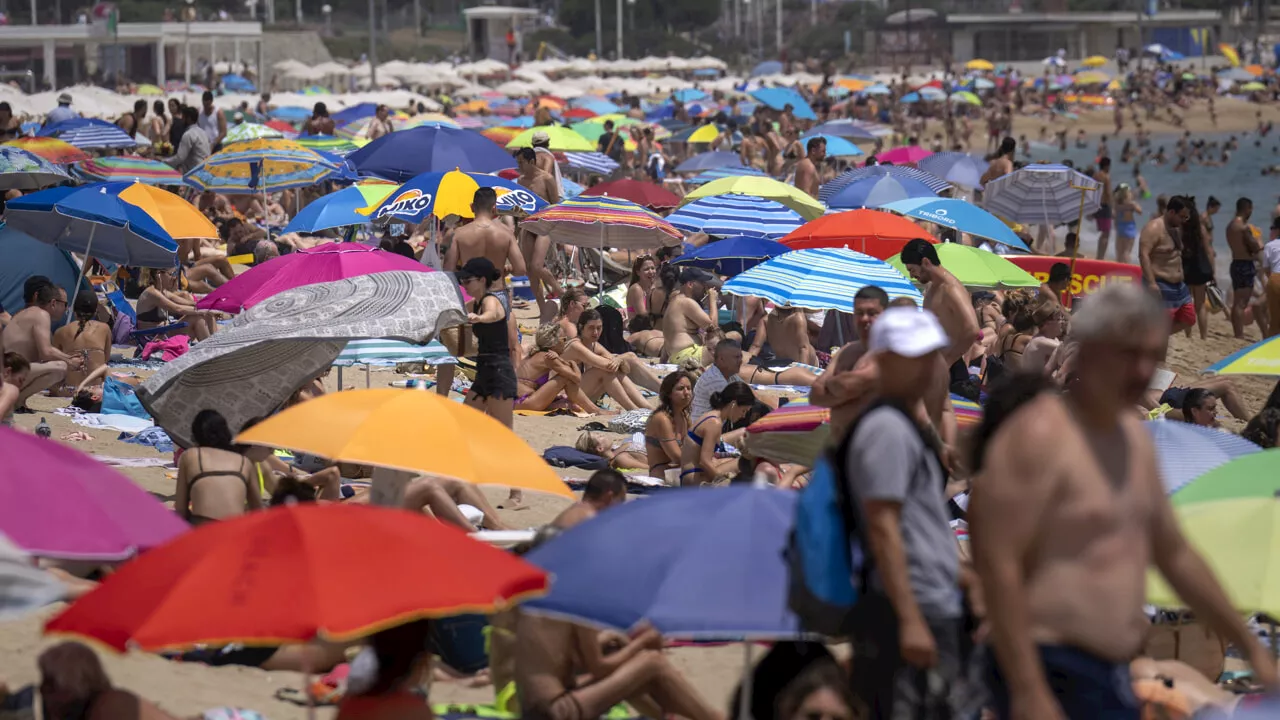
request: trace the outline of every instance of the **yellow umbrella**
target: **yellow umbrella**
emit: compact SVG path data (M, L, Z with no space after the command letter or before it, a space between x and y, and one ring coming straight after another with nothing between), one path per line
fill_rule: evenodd
M219 237L218 231L208 218L190 203L176 194L151 185L136 182L118 194L121 199L142 209L175 239L215 239Z
M161 88L152 84L143 84L136 87L136 94L144 96L161 96L165 94L165 91Z
M511 149L531 146L534 133L543 132L548 135L550 142L548 149L555 151L573 151L588 152L596 150L596 145L573 130L562 126L540 126L526 129L511 140L505 147Z
M1081 62L1084 67L1100 67L1105 65L1108 61L1106 57L1098 55L1094 55L1086 58Z
M720 136L720 130L715 124L707 124L697 129L688 137L687 142L692 143L710 143Z
M976 59L968 61L965 65L965 68L969 70L986 71L990 71L994 70L994 64L987 60L983 59Z
M694 191L684 196L681 203L681 207L701 198L729 194L756 196L775 201L790 208L807 220L813 220L824 215L826 208L821 203L797 188L768 177L748 176L735 176L718 179L703 185Z
M1111 77L1105 73L1096 71L1084 71L1076 74L1073 78L1073 85L1078 86L1083 86L1099 84L1105 85L1111 82Z
M571 491L552 468L527 443L506 426L479 411L433 393L389 388L345 391L325 395L288 408L240 434L236 442L292 449L336 461L365 464L482 484L501 485L573 498Z

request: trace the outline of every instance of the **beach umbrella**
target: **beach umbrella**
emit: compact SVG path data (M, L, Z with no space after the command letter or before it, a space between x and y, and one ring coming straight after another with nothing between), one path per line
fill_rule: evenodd
M567 120L584 120L596 117L599 114L587 108L570 108L561 114Z
M829 209L850 209L881 206L896 201L918 198L928 198L937 199L937 195L926 183L907 177L873 176L851 182L825 200Z
M389 388L345 391L325 395L288 408L239 435L236 442L281 447L340 461L364 464L480 484L501 485L573 498L569 488L531 446L509 428L480 411L434 393L412 392Z
M347 139L328 135L300 135L293 139L298 144L306 148L325 152L340 156L344 156L358 149L356 144Z
M680 203L680 197L655 183L624 178L617 180L601 183L586 190L581 195L585 197L598 196L607 196L625 199L652 210L664 210L674 208Z
M618 163L603 153L593 151L591 152L563 152L563 162L567 167L600 175L610 175L620 167Z
M263 125L281 132L283 136L292 139L296 139L299 134L297 128L291 124L280 120L267 120Z
M816 114L802 95L793 88L775 87L757 89L749 94L752 98L773 110L782 110L790 105L795 118L802 120L817 120Z
M37 557L100 562L118 562L134 556L138 551L153 548L185 532L189 528L181 519L122 473L68 446L0 425L0 456L10 459L0 471L0 532L24 551Z
M877 84L866 88L860 93L864 95L877 95L884 96L891 95L893 91L888 87L881 84Z
M819 124L800 137L803 140L814 135L833 136L849 139L870 141L880 137L865 125L849 120L834 120Z
M481 187L493 188L497 196L496 208L499 213L529 215L548 207L547 203L535 194L515 182L496 176L455 171L425 173L411 179L375 207L371 206L367 211L370 219L394 218L405 222L420 223L432 215L442 219L453 215L468 219L474 217L471 207L476 191Z
M126 181L118 184L125 186L119 190L119 196L126 202L140 209L174 239L219 239L218 228L201 212L192 204L180 196L162 188L139 182L130 182Z
M1280 337L1273 336L1246 347L1205 368L1202 372L1208 375L1239 375L1280 376Z
M44 127L37 135L41 137L54 137L80 149L109 149L128 148L137 146L140 142L116 125L96 118L74 118Z
M972 204L961 200L946 198L918 198L892 202L880 206L880 210L885 210L909 217L934 223L938 225L1028 252L1030 248L999 218Z
M301 209L290 221L281 233L286 234L295 232L313 234L333 228L368 224L371 218L358 212L383 201L400 187L396 184L383 181L366 181L318 198Z
M678 244L682 237L681 232L656 214L634 203L619 198L607 197L579 197L549 207L531 216L521 223L521 227L540 235L550 235L553 240L567 244L603 249L610 248L641 249Z
M601 97L589 95L569 100L571 107L580 108L584 108L592 111L598 116L611 114L619 112L622 109L617 105Z
M695 102L704 99L708 97L707 93L696 88L686 88L674 91L671 95L671 99L684 103Z
M287 189L313 186L338 169L338 165L326 159L314 151L289 140L264 138L235 143L210 156L185 176L185 183L197 189L229 194L250 194Z
M424 113L415 115L406 120L402 129L406 129L426 125L433 125L458 128L458 124L452 118L440 113Z
M487 127L479 131L479 134L497 144L504 146L513 139L521 134L522 130L516 127L503 126Z
M294 393L328 368L351 339L388 338L424 345L442 329L466 322L459 289L451 274L425 271L420 268L374 273L329 282L301 285L275 295L241 313L233 323L194 345L189 352L167 363L138 387L137 395L144 407L180 446L191 447L190 427L196 413L202 408L217 407L232 428L240 428L250 419L270 415L283 407Z
M790 251L791 249L775 241L756 236L738 236L715 241L693 250L672 260L672 264L693 266L711 270L720 275L731 276L736 275L764 261Z
M60 139L49 137L20 137L3 144L10 146L15 146L26 150L55 164L65 165L93 158L92 156Z
M920 160L918 164L918 168L950 184L970 188L981 188L981 178L986 170L986 163L982 159L960 152L942 152L933 154Z
M30 556L0 534L0 620L7 621L16 619L53 603L67 599L68 588L61 580L36 565Z
M974 59L965 63L964 67L968 70L979 71L993 71L995 68L994 64L987 60L983 59Z
M1039 288L1041 283L1037 278L1006 259L987 250L955 243L941 243L935 246L941 265L954 275L968 290L1003 290L1017 288ZM889 259L889 264L904 274L908 274L899 254Z
M850 248L877 258L886 259L900 252L905 244L912 239L921 238L933 243L938 241L918 225L900 216L878 210L863 209L831 214L807 223L781 239L782 243L793 249L830 248Z
M69 181L70 177L62 168L34 153L16 146L0 145L0 190L34 190Z
M596 150L596 144L573 130L562 126L543 126L541 127L531 127L512 138L505 146L508 150L532 146L532 139L535 134L541 132L547 134L550 142L548 148L553 151L567 151L590 152Z
M1063 165L1029 165L991 181L984 189L984 208L1006 220L1021 223L1040 223L1053 225L1075 221L1098 210L1101 199L1101 184L1084 175Z
M669 139L670 142L697 143L710 143L716 140L721 134L721 129L713 123L708 123L702 125L694 126L672 133Z
M418 619L469 612L492 613L546 591L548 576L522 559L468 537L466 533L419 512L365 505L308 503L282 506L206 524L120 568L99 586L49 621L45 632L89 638L122 652L132 647L150 652L188 650L200 645L277 645L314 641L347 642ZM306 603L280 603L284 596L307 597Z
M233 314L241 312L283 292L303 286L330 282L378 273L398 271L421 273L431 273L432 269L410 258L359 243L344 243L332 242L280 256L257 265L238 275L198 301L197 307L206 310L216 310ZM360 185L341 191L360 190Z
M1111 82L1111 77L1105 73L1094 71L1078 72L1072 79L1073 84L1077 86L1098 85L1105 85Z
M88 278L82 276L80 263L68 252L54 245L40 241L10 225L0 223L0 307L16 310L25 306L26 302L24 287L27 280L34 275L44 276L66 292L67 298L74 297L79 293L93 293L93 288Z
M1255 81L1253 82L1249 82L1241 85L1239 89L1246 92L1259 92L1264 91L1268 88L1264 84Z
M1106 57L1097 55L1086 57L1082 62L1082 66L1092 68L1104 66L1108 61Z
M922 184L936 195L950 189L950 184L931 174L913 167L876 165L875 166L850 169L821 186L819 193L819 200L826 203L850 184L869 178L891 177L897 179L913 180Z
M675 227L690 233L702 232L712 236L750 236L775 240L788 234L805 223L805 219L793 210L775 201L748 195L721 195L699 199L684 206L665 218Z
M757 77L767 75L779 74L783 72L783 64L779 61L763 61L755 66L750 73L750 77Z
M797 494L759 487L735 486L726 488L690 488L661 493L643 501L618 506L568 530L534 550L526 558L556 578L546 597L523 605L526 612L549 614L625 631L647 621L666 638L690 640L744 640L794 638L801 633L798 620L788 608L788 570L785 553L793 522Z
M1042 64L1047 66L1065 68L1066 66L1066 60L1055 55L1047 57L1042 60Z
M715 169L702 172L695 176L684 180L683 184L690 187L702 185L724 178L748 176L759 177L767 177L766 173L753 167L738 166Z
M1193 478L1169 497L1174 507L1246 498L1273 498L1280 490L1280 449L1258 450L1254 452L1237 452L1236 456Z
M561 180L562 192L563 190L562 200L575 198L587 189L583 186L564 176Z
M982 101L977 95L972 92L966 91L960 91L952 94L949 98L951 102L959 103L963 103L976 106L982 106Z
M923 159L928 157L934 153L924 148L917 146L906 146L891 149L877 153L876 158L881 162L888 162L898 166L903 165L914 165Z
M1217 484L1230 484L1236 478L1246 477L1246 472L1264 469L1251 462L1248 467L1238 467L1207 478L1210 472L1226 466L1237 458L1262 452L1262 448L1234 434L1215 428L1207 428L1188 423L1165 421L1152 421L1145 423L1152 436L1166 492L1175 493L1187 488L1195 480L1198 488L1178 501L1194 500L1200 492L1214 493ZM1274 459L1268 459L1263 465L1271 464L1270 471L1275 472ZM1207 477L1202 484L1199 479Z
M515 167L515 161L504 148L475 132L436 126L423 126L384 135L349 155L348 160L361 176L374 176L398 182L405 182L422 173L447 171L457 169L469 172L488 173Z
M281 138L285 135L280 131L262 124L244 122L228 128L224 141L224 145L243 141L270 138Z
M826 212L826 208L819 202L797 188L768 177L739 176L719 179L701 186L688 194L682 200L681 207L701 198L728 194L741 195L750 195L776 201L790 208L806 219L811 220L820 217Z
M139 95L144 96L160 96L165 95L165 90L162 88L153 84L144 84L137 85L135 92Z
M899 102L905 104L913 104L921 102L923 99L919 92L911 92L906 94L905 94L899 98Z
M921 303L922 295L903 274L884 261L850 249L818 248L789 252L766 261L738 275L723 286L724 294L764 298L778 304L814 310L837 310L849 312L853 305L853 296L860 289L869 285L880 286L891 298L909 297Z
M865 153L849 140L841 136L810 133L801 139L801 143L807 148L807 141L813 138L821 138L826 144L826 156L831 157L846 157L863 155Z
M712 151L697 154L680 163L674 170L675 173L688 173L733 167L743 167L739 153L726 151Z
M363 102L343 109L336 112L331 113L330 117L336 125L343 125L362 120L366 120L375 117L378 104L373 102Z
M222 76L220 81L225 89L233 92L244 93L251 93L256 92L256 87L253 82L238 74L227 74Z
M1255 76L1242 68L1236 67L1221 70L1217 74L1217 79L1233 82L1249 82L1255 80Z
M92 182L113 181L134 181L151 185L181 186L183 182L182 174L172 167L163 162L135 155L105 156L75 163L73 171L76 175ZM4 176L0 176L1 184Z
M338 387L343 388L343 368L358 365L364 365L366 370L366 388L371 387L370 367L374 365L383 366L395 366L402 363L420 363L424 365L456 365L458 361L443 344L435 340L423 345L419 345L388 339L364 339L349 341L346 347L333 362L333 366L338 368Z
M273 119L276 119L292 123L301 123L311 118L312 112L310 109L296 106L281 106L273 108L268 111L268 116Z

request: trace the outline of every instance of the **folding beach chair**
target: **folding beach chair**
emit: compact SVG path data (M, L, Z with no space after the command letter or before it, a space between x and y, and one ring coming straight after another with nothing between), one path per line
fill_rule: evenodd
M128 319L133 329L129 333L129 337L136 345L137 349L140 353L147 343L154 339L185 329L189 325L184 320L155 328L143 329L137 329L137 316L135 308L129 303L122 290L116 289L106 292L104 296L116 311L118 315Z

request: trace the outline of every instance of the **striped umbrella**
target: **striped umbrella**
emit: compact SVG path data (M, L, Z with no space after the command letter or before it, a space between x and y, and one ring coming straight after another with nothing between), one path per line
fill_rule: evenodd
M1086 176L1064 165L1035 164L1027 166L989 182L984 189L984 209L1006 220L1022 223L1041 223L1053 225L1074 221L1099 210L1101 199L1101 184Z
M819 200L826 203L852 183L873 178L892 177L896 179L904 178L917 181L935 194L948 190L952 187L940 178L918 169L904 166L886 166L877 165L847 171L822 186L819 193Z
M255 123L244 122L230 127L224 139L225 144L268 138L283 138L283 133L279 130Z
M64 170L43 157L18 147L10 146L0 146L0 189L34 190L64 182L70 179Z
M454 125L463 129L479 129L485 127L484 119L472 116L460 116L453 118Z
M134 155L95 158L75 163L73 171L76 175L89 181L132 180L151 185L182 185L183 181L182 174L167 164L155 160Z
M724 195L700 199L681 208L667 217L667 221L677 228L689 232L702 232L716 237L747 236L775 239L782 237L802 226L806 222L799 214L778 202L748 195Z
M295 142L281 139L260 139L237 143L226 149L211 156L185 176L185 183L198 189L233 194L248 194L315 185L330 174L339 169L337 165Z
M887 263L859 252L846 249L823 248L796 251L783 254L746 271L725 284L722 291L727 294L764 298L777 304L815 310L829 310L852 311L854 294L862 288L871 285L879 286L892 298L907 297L922 303L923 297L908 279Z
M21 137L4 143L6 145L17 146L49 161L56 164L65 165L85 160L91 159L92 156L60 139L49 137Z
M319 135L300 135L295 138L295 142L303 147L343 156L359 148L356 144L345 138L321 134Z
M702 198L730 194L756 196L774 200L792 209L805 218L811 220L821 217L826 211L825 206L801 190L769 177L735 176L716 180L700 187L684 196L683 206Z
M363 364L366 368L366 388L370 387L371 382L369 370L370 366L393 366L400 363L423 363L424 365L457 364L457 359L437 340L432 340L424 346L391 339L359 339L349 341L346 347L331 364L339 368L338 384L342 388L342 368Z
M1151 421L1144 423L1151 433L1159 461L1162 478L1166 492L1173 493L1205 474L1243 455L1260 452L1262 448L1236 435L1214 428L1207 428L1188 423L1167 421Z
M37 134L42 137L55 137L81 149L107 149L130 148L144 143L136 139L114 124L95 118L74 118L44 128Z
M631 202L614 197L582 197L562 202L533 214L520 227L541 235L549 235L557 242L588 247L636 249L679 244L683 234L668 222L654 213Z
M619 168L619 163L603 153L591 151L593 152L567 152L563 153L566 165L570 167L601 175L609 175Z
M1201 371L1209 375L1237 375L1280 376L1280 336L1273 336L1237 351Z
M986 169L987 163L980 158L959 152L942 152L933 154L919 161L918 168L952 184L972 188L981 188L980 180Z
M738 166L740 167L727 167L704 171L693 177L682 182L686 185L696 186L712 182L727 177L742 177L747 176L766 177L766 173L753 167Z

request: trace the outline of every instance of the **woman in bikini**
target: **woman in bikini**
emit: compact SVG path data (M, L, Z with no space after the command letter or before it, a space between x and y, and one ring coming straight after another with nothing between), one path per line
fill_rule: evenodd
M602 353L608 353L599 345L597 334L589 346L580 336L565 340L555 351L565 360L574 364L581 376L581 390L596 405L606 395L610 396L625 410L647 409L651 407L636 384L628 377L631 365L619 357L609 356L608 360ZM598 312L591 310L593 321L596 326L602 326ZM588 317L584 311L580 317Z
M211 315L197 309L195 299L188 293L182 292L178 286L178 269L163 270L147 268L142 271L142 282L144 288L137 301L136 310L139 329L148 329L168 325L175 317L189 324L184 332L196 340L202 340L210 336L214 330L215 323Z
M622 363L628 382L656 393L659 389L661 380L651 367L641 362L634 352L615 355L605 348L599 341L603 333L603 321L601 313L594 309L588 309L581 314L577 323L579 340L590 350L605 360L611 362L616 360Z
M751 409L755 401L755 397L750 387L740 381L733 381L719 392L713 393L710 399L711 410L700 418L687 432L688 441L682 446L680 480L682 486L695 486L706 483L712 483L725 474L736 474L738 463L736 458L716 459L716 452L721 443L721 434L725 423L740 421Z
M606 412L597 406L581 391L581 372L575 365L561 357L566 345L559 323L547 323L538 328L534 337L534 349L520 364L517 374L518 388L516 409L540 411L553 407L562 391L567 398L571 409L597 414Z
M53 334L52 343L58 350L69 355L82 355L84 363L81 369L68 369L63 386L56 389L54 395L60 397L73 397L76 389L98 370L105 367L110 356L112 341L112 330L110 326L94 319L100 303L94 293L81 293L76 297L74 309L75 322L62 326Z
M646 424L644 435L650 476L664 479L666 470L680 468L682 449L689 429L694 380L685 371L675 371L665 377L659 390L659 406L650 416Z
M627 316L633 319L640 316L650 314L650 297L655 288L655 281L657 277L657 264L651 255L639 255L633 263L627 296Z
M175 512L193 525L237 516L263 507L261 489L253 464L232 442L232 434L224 417L215 410L201 410L192 422L192 437L197 445L182 453L178 463L178 474L175 498Z
M575 445L578 451L603 457L608 461L611 468L618 470L626 470L649 467L648 456L643 445L638 444L626 437L613 442L604 433L588 431L580 435Z
M1019 372L1023 370L1023 354L1027 346L1033 338L1036 325L1029 307L1019 306L1009 319L1010 330L1000 340L996 347L998 356L1006 369L1011 372Z
M555 321L560 325L563 335L567 339L573 339L577 337L577 321L583 311L587 309L588 301L586 293L579 288L567 288L560 300L559 312Z

